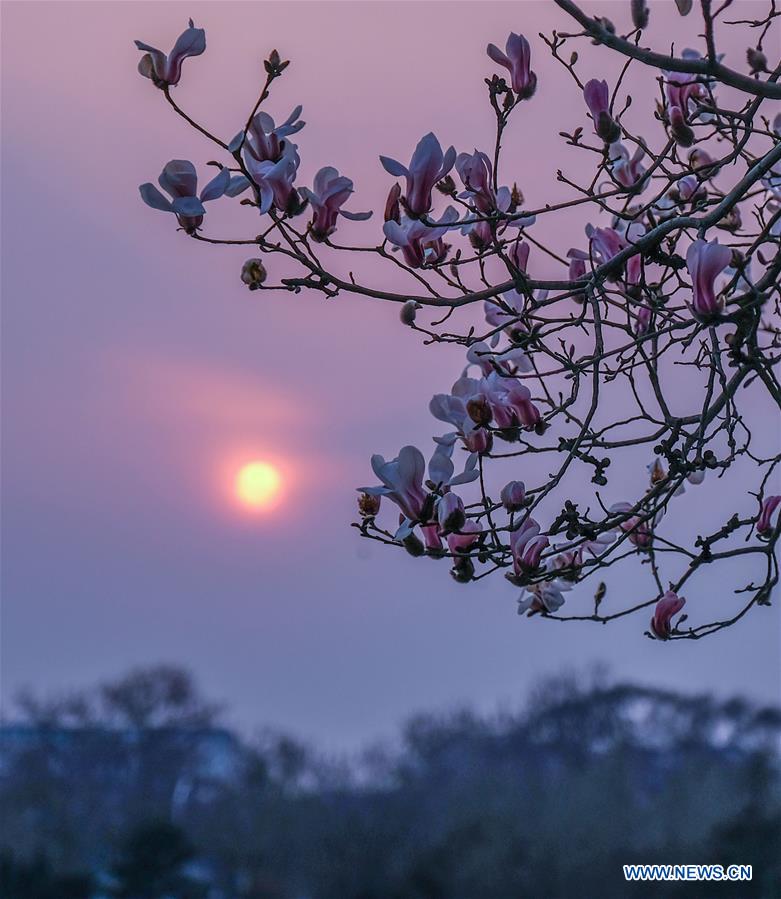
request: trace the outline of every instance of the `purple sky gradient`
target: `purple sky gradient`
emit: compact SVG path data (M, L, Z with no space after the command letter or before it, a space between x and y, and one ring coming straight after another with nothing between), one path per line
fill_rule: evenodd
M569 26L550 3L65 3L4 3L2 43L3 439L3 691L6 698L23 685L62 690L160 659L191 667L210 693L228 700L240 724L273 724L343 747L383 732L412 711L464 701L486 710L518 703L538 675L603 662L617 675L666 686L777 699L779 683L779 621L776 609L756 609L743 624L699 643L656 644L643 636L644 618L604 627L521 620L515 613L517 590L498 577L465 588L452 582L442 561L419 560L360 541L353 529L356 485L373 482L367 459L413 441L428 451L437 428L426 410L431 394L449 388L462 363L462 350L427 348L398 322L398 309L372 300L248 293L237 277L246 252L199 246L173 230L173 218L143 207L137 189L172 158L191 158L200 169L216 152L175 117L151 84L136 73L135 37L168 50L191 14L207 32L207 54L186 62L177 101L228 140L242 125L259 89L261 61L273 46L293 61L265 107L280 121L300 102L308 125L298 137L304 185L321 165L334 164L357 182L351 210L381 209L390 180L376 161L380 152L406 161L417 139L430 129L462 151L490 145L492 117L482 79L496 68L483 53L488 40L503 45L509 30L524 31L532 41L539 91L509 128L503 180L517 180L531 204L566 196L555 169L580 170L556 132L587 124L582 100L535 34ZM230 480L238 463L255 457L277 462L288 476L284 506L273 516L249 516L230 500ZM699 46L690 21L677 18L672 3L652 2L651 41ZM258 218L228 202L211 204L206 225L217 236L252 236ZM649 121L654 75L639 69L629 77L639 121ZM580 239L585 220L572 215L540 226L542 237L560 233L563 250ZM636 474L626 468L611 479L610 501L640 492ZM734 604L719 592L718 574L705 571L695 591L700 601ZM608 77L617 67L607 50L586 48L597 75ZM693 501L689 523L708 528L708 503ZM380 228L376 220L344 228L345 239ZM743 47L727 46L733 66L741 68ZM629 4L608 5L624 25ZM778 440L772 424L759 439ZM562 272L541 262L542 276ZM610 589L633 589L631 577ZM395 273L382 284L401 286Z

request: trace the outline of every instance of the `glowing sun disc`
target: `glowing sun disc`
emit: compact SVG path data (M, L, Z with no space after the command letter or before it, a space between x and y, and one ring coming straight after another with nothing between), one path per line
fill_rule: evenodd
M280 473L274 466L262 461L252 461L242 466L237 473L235 481L235 492L238 499L243 505L255 509L262 509L272 507L278 498L282 487L282 481Z

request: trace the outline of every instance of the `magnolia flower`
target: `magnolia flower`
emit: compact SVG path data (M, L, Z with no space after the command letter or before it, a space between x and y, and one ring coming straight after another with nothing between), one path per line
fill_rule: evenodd
M585 552L595 557L599 556L602 552L614 542L614 534L610 531L597 536L593 539L585 540L577 546L569 545L562 547L554 547L559 553L551 560L551 567L556 570L561 570L565 571L564 577L570 577L577 575L583 564Z
M170 200L151 183L142 184L139 188L142 200L150 207L175 214L182 228L189 233L193 233L201 226L205 210L203 203L220 197L225 193L230 181L230 172L223 168L197 195L197 174L193 164L186 160L173 160L167 163L158 179L158 184L171 196Z
M645 155L645 151L642 146L638 146L631 158L628 150L620 140L610 145L610 169L613 176L618 183L627 188L639 187L645 183L645 167L640 164Z
M421 451L413 446L405 446L400 451L397 457L390 461L386 461L383 456L377 454L372 456L371 465L374 472L381 482L383 486L363 488L359 488L359 492L372 496L386 496L398 505L403 514L411 521L418 521L424 511L428 495L422 486L425 472L425 462Z
M519 576L534 570L539 567L541 555L549 545L549 540L547 536L540 534L540 524L528 516L518 528L510 532L509 538L515 574Z
M686 256L687 267L693 282L693 291L691 305L694 314L706 320L718 314L723 307L723 301L717 298L715 292L715 280L729 264L732 257L731 248L719 244L716 239L710 242L698 239L690 246Z
M352 213L341 209L342 204L346 202L353 190L353 181L345 176L340 176L337 169L329 166L320 169L315 176L312 190L301 188L301 194L308 199L313 211L313 218L310 228L311 237L318 242L326 240L336 229L337 218L340 214L348 219L358 221L365 220L371 217L372 212Z
M465 188L460 197L471 200L476 210L484 214L496 211L496 194L492 185L492 165L488 156L484 153L475 149L472 154L462 153L457 156L455 162L455 168Z
M465 522L458 531L449 533L446 538L449 550L454 554L465 553L472 549L477 543L482 533L480 526L473 520L470 519Z
M234 152L242 148L246 156L250 156L257 162L269 161L276 162L281 158L284 152L286 143L291 143L286 139L301 130L305 126L305 122L301 121L302 106L298 105L281 125L276 126L274 119L268 114L264 112L258 112L252 119L246 133L240 132L235 136L229 145L229 151Z
M609 108L610 102L608 85L606 81L593 79L585 84L583 91L584 98L594 123L595 133L606 143L613 143L619 139L621 133L619 126L610 114Z
M618 254L627 246L627 242L620 233L613 228L601 228L588 225L586 229L586 233L590 241L591 255L598 264L605 264Z
M458 475L454 475L455 468L452 459L452 455L457 435L449 434L435 439L436 448L430 459L428 468L430 485L434 488L445 491L449 488L458 485L468 483L479 477L479 472L476 467L477 463L477 454L470 454L466 461L463 472Z
M500 493L500 499L505 509L510 513L519 511L523 506L525 498L525 486L523 482L515 480L507 483L502 489Z
M761 536L769 536L773 529L772 518L775 511L781 503L781 496L775 495L766 497L762 503L759 517L757 523L757 533Z
M554 613L566 602L563 592L571 589L570 585L560 580L542 582L526 587L519 598L517 611L519 615L527 612Z
M492 43L487 46L487 54L493 61L509 70L511 77L512 90L518 95L519 99L528 99L535 93L537 82L537 75L530 69L531 49L529 44L524 36L511 33L506 41L505 52L502 51Z
M569 270L573 270L573 262L580 258L589 259L599 265L605 265L622 251L629 247L645 233L644 226L638 222L633 222L622 232L617 227L603 228L595 227L590 224L586 226L585 232L589 239L590 254L586 254L581 251L570 250L568 254L571 260ZM627 260L624 278L628 284L635 284L639 282L642 269L642 262L640 254L636 253Z
M666 91L667 105L669 113L676 108L680 110L684 118L687 118L690 104L707 96L705 85L699 80L699 76L695 73L684 73L667 71L663 73L666 79ZM699 54L690 50L683 53L695 56L699 58Z
M159 87L176 85L180 81L182 64L185 58L200 55L206 50L205 30L194 27L193 19L189 19L189 26L179 37L169 55L138 40L134 42L137 48L145 52L138 65L138 70L141 75L152 80Z
M399 223L392 219L385 222L383 228L384 235L396 248L401 250L405 263L413 268L419 268L425 265L434 265L443 262L449 248L441 239L458 219L458 212L449 205L434 227L427 226L419 220L404 216Z
M678 597L677 594L670 590L663 595L656 605L654 614L650 624L651 630L656 639L665 640L671 636L672 630L671 619L682 609L686 601L683 597Z
M672 135L681 146L688 147L694 143L694 133L689 124L690 104L707 97L707 90L696 74L692 73L663 72L667 80L666 89L667 108ZM682 56L691 58L700 56L696 51L685 50Z
M645 520L637 514L633 514L618 523L618 528L627 534L629 541L639 549L646 550L653 544L653 528L661 518L663 513L659 512L652 520ZM612 505L608 511L615 514L623 514L630 513L633 508L632 504L625 502L621 502Z
M439 526L439 532L442 537L453 531L458 531L464 525L466 518L463 502L459 496L452 492L446 492L437 502L436 509L437 519Z
M515 341L524 334L528 332L528 328L520 319L525 311L527 300L525 295L516 290L511 290L503 294L500 301L496 299L486 300L484 304L484 314L487 323L496 328L503 328L511 339ZM497 333L491 337L492 347L496 346L501 335ZM523 245L528 247L528 243Z
M395 177L406 176L406 192L405 201L407 210L412 217L419 217L429 212L432 205L432 191L437 182L444 178L453 167L457 153L452 146L443 154L440 144L434 134L430 132L422 138L416 147L408 168L390 157L380 156L380 161L387 172Z
M245 158L247 169L257 187L259 202L259 211L261 215L266 214L273 206L281 212L293 214L301 209L301 201L294 184L300 162L296 146L285 141L282 156L275 162L266 160L258 161L248 153Z

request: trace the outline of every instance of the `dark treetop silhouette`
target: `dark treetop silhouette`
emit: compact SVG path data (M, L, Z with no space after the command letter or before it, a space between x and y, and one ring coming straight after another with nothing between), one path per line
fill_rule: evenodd
M400 304L401 321L430 342L465 346L467 366L448 393L433 396L430 413L447 427L427 464L418 448L404 445L395 459L371 458L380 485L360 488L358 529L365 538L404 548L414 556L448 557L455 580L468 583L499 571L520 590L519 612L555 619L606 622L654 607L648 634L657 639L697 639L735 623L754 607L768 604L778 577L779 495L772 494L781 455L755 448L751 435L758 401L780 404L778 320L781 264L781 115L771 106L781 98L781 64L766 57L767 46L779 47L778 11L772 2L764 19L729 18L737 4L701 2L704 48L670 56L643 46L643 30L652 14L643 0L620 6L627 33L606 18L590 17L569 0L555 0L572 32L539 36L582 94L591 125L560 134L569 146L595 162L588 184L557 175L573 194L565 201L527 209L521 191L500 181L502 138L510 116L521 116L538 89L529 40L512 32L503 50L490 43L486 53L498 71L485 81L496 124L490 152L443 150L433 132L421 138L407 165L382 155L379 162L392 178L381 233L373 222L364 246L335 242L340 217L362 221L372 213L344 210L354 184L330 165L319 170L310 189L296 184L300 154L292 139L304 126L299 105L280 126L261 107L289 63L271 51L260 97L235 138L222 140L189 116L172 97L186 58L205 52L205 33L191 22L168 56L144 43L139 68L180 116L224 153L216 174L200 192L193 163L176 159L165 165L158 184L141 185L142 200L155 209L172 213L186 236L208 244L251 246L257 255L244 264L240 278L252 290L318 291L328 298L349 293ZM702 601L689 625L682 590L705 565L717 565L737 601L728 615L717 619ZM641 65L659 86L652 128L644 137L629 130L625 115L633 100L622 86L629 67ZM205 202L237 196L261 232L243 239L224 239L204 232ZM682 540L668 529L682 492L705 491L714 508L711 531ZM339 271L338 257L375 260L408 276L411 292L393 293ZM574 46L586 39L626 58L615 84L582 76ZM556 215L582 215L586 238L578 248L552 248L535 235L535 222ZM622 562L644 566L649 581L634 580L623 605L600 611L606 590L599 573ZM750 33L746 74L724 65L716 46L715 25ZM601 497L612 464L628 455L639 472L636 491L610 504ZM588 578L597 581L588 611L564 612L565 593ZM723 478L733 475L747 492L739 512L719 507ZM458 312L482 303L485 323L453 329ZM531 459L553 460L541 483L528 483ZM561 277L545 280L534 276L535 259L561 267ZM490 484L502 463L515 477L498 490ZM397 507L398 519L381 523L383 496ZM585 503L571 499L582 489L585 472L594 486ZM692 0L675 0L681 15L692 14ZM747 560L753 573L748 584L736 573Z

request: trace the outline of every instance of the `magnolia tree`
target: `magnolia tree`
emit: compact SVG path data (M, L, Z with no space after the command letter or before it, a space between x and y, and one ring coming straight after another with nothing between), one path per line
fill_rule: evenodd
M572 196L531 209L502 163L502 138L511 117L523 117L539 88L529 39L518 33L487 49L487 98L495 117L495 131L481 137L485 149L459 153L429 133L422 137L406 162L379 156L389 187L385 208L376 214L349 209L354 183L330 164L320 168L309 187L298 182L301 105L280 125L262 107L289 63L272 50L258 100L235 136L215 136L180 107L174 97L184 61L205 51L205 33L191 22L168 55L140 41L140 70L177 114L220 151L215 174L199 192L196 168L186 159L167 162L157 182L139 187L145 204L171 214L183 235L203 243L252 247L240 277L250 290L314 291L329 297L350 293L399 304L401 321L429 343L453 343L465 348L463 367L448 393L434 394L429 407L437 429L431 456L408 444L390 461L377 454L370 463L379 484L360 488L356 528L368 539L403 548L412 555L448 559L453 579L464 584L497 574L519 590L518 612L549 619L607 621L638 613L648 635L660 640L701 638L735 623L754 607L768 604L778 577L779 496L773 493L780 459L752 443L752 412L781 405L781 386L773 369L781 354L778 322L781 263L781 63L766 58L766 45L778 52L780 12L773 1L763 19L745 20L734 2L675 0L679 14L701 15L703 47L671 56L644 46L643 32L653 11L641 0L616 7L622 25L585 14L572 0L555 0L570 31L538 36L582 96L582 125L561 139L590 162L591 174L582 184L557 174ZM659 95L645 134L630 131L625 74L638 66ZM241 240L211 234L205 226L206 202L240 197L250 234ZM410 280L402 293L336 273L340 255L374 260ZM586 40L622 58L621 74L611 83L582 74L576 47ZM696 491L707 496L712 528L681 541L675 509ZM540 236L542 218L579 216L586 233L576 247L552 246ZM728 68L714 41L716 23L751 34L745 65ZM724 594L735 596L729 615L714 616L705 589L696 597L694 575L717 565ZM630 589L605 601L605 570L620 564L636 567ZM336 238L342 218L367 222L365 244L345 245ZM480 323L452 324L471 305L480 310ZM627 458L636 475L610 481ZM558 273L545 281L538 276L543 263ZM723 490L732 474L738 488Z

